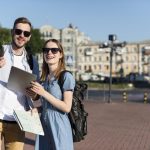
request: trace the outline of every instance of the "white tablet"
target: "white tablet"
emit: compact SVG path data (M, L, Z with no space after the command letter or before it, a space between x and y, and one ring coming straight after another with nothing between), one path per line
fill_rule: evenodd
M13 91L17 92L21 92L25 94L25 89L30 86L30 82L33 81L35 81L37 77L36 75L30 73L20 69L16 67L12 66L11 69L7 85L7 89L8 88Z

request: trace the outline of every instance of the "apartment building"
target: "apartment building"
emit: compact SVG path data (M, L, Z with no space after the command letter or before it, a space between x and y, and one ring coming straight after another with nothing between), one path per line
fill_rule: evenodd
M77 77L78 78L81 74L86 73L98 74L104 76L109 76L110 74L110 53L111 49L109 48L100 48L102 43L94 42L87 36L76 27L75 27L71 24L70 23L67 27L60 29L58 29L49 25L45 25L40 28L41 35L42 35L41 39L47 40L51 38L54 38L60 40L64 48L65 53L65 57L67 68L67 69L72 71ZM125 76L131 73L150 74L150 41L146 41L148 42L131 43L127 43L126 47L120 48L119 47L113 52L112 61L112 76ZM42 57L40 53L38 56L39 64L43 63L42 62Z
M117 49L113 52L112 61L112 76L125 76L131 73L140 73L138 74L146 73L144 74L148 73L148 61L150 61L150 57L149 57L143 53L145 48L148 47L147 44L137 43L128 43L125 47L121 48L115 48ZM86 44L81 44L78 48L78 64L79 72L82 73L86 72L90 72L94 74L98 74L106 76L109 76L110 72L110 53L111 49L109 48L100 48L101 43L90 43ZM142 61L144 60L145 62ZM150 63L149 66L150 68Z
M62 44L65 52L65 58L68 71L69 70L70 70L75 73L77 70L77 48L80 43L88 43L90 40L91 39L82 32L80 32L78 28L73 26L74 25L70 24L68 26L62 29L58 29L49 25L45 25L40 28L40 32L42 36L41 38L45 40L47 40L53 38L57 39L57 40L61 41ZM43 58L39 55L38 54L39 62L41 65L41 60L39 59Z
M150 76L150 41L145 41L141 43L140 44L140 48L142 51L142 71L145 75L146 74Z

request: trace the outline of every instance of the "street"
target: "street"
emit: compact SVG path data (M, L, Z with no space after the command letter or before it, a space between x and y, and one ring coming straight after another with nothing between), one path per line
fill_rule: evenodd
M148 89L140 90L142 89L129 90L127 91L128 99L127 103L123 103L123 95L122 97L123 90L112 90L111 93L112 103L109 104L107 103L109 91L107 89L106 91L93 89L89 89L84 102L85 108L89 115L88 118L88 134L84 140L78 143L74 143L75 150L92 150L90 149L97 150L134 150L132 149L139 150L149 150L150 146L149 142L150 134L150 120L148 114L150 113L149 104L144 104L143 97L144 92L148 92ZM25 146L24 150L33 150L35 141L35 135L30 133L26 133L26 139ZM148 100L150 99L149 92L148 94ZM1 149L4 150L4 148Z
M131 102L143 102L144 98L144 94L146 91L148 95L148 99L150 99L149 89L136 89L132 90L111 90L111 100L114 101L120 101L122 100L123 102L123 92L126 92L127 96L127 100ZM99 89L89 89L86 95L86 98L84 99L91 100L96 100L102 102L107 101L109 96L109 91L108 89L102 90L104 89L97 90Z
M84 140L78 143L74 143L75 150L150 150L150 119L149 115L150 111L149 104L139 103L127 102L129 103L118 102L114 102L109 104L107 103L103 103L96 101L95 102L93 98L93 101L85 101L85 108L89 115L88 118L88 133ZM26 138L26 142L24 150L34 150L34 137L36 137L32 134L27 134Z

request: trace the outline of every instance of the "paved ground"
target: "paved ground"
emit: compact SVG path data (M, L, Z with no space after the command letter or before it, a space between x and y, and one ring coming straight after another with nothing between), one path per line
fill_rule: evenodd
M150 150L150 104L139 103L135 102L127 102L129 103L117 102L107 103L95 101L85 101L85 107L89 114L88 119L88 134L82 142L74 144L75 150ZM25 150L33 150L34 148L34 140L35 136L32 134L28 134L27 133L26 138Z

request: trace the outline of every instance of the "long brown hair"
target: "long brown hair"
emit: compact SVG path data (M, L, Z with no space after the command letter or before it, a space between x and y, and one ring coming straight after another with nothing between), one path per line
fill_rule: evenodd
M54 39L51 39L47 40L44 44L44 48L47 44L47 43L51 42L56 43L56 44L60 50L60 52L62 55L62 56L59 61L59 63L54 75L56 79L58 79L61 71L65 70L66 68L65 67L65 63L64 52L63 48L61 44L58 40ZM49 73L49 71L48 64L45 62L44 57L44 52L43 55L43 59L42 72L40 80L43 81L45 81L46 78Z

